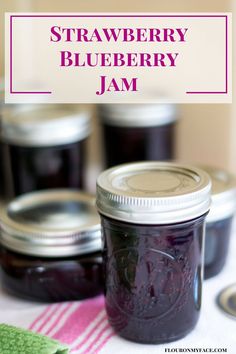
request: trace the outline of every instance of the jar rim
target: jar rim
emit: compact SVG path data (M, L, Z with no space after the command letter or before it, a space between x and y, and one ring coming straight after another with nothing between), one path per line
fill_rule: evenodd
M99 105L99 114L103 123L113 126L122 127L143 127L160 126L170 124L177 120L177 110L175 105L166 103L167 104L103 104Z
M195 218L204 214L209 210L210 204L210 198L211 182L207 173L200 169L190 165L186 165L170 162L138 162L140 163L123 164L104 171L97 179L97 206L99 213L118 220L141 224L166 224L175 223Z
M2 140L7 143L28 147L64 145L82 140L88 136L91 130L90 113L87 109L81 107L80 109L71 108L57 105L43 105L40 109L40 107L35 108L31 107L28 109L19 109L3 116L2 122L1 133Z
M33 192L17 198L3 207L0 214L1 234L1 244L7 248L20 253L35 256L54 257L80 255L101 250L101 231L100 220L95 207L95 198L90 194L73 190L60 189L56 190Z
M204 169L209 175L211 179L212 183L212 200L211 209L207 218L207 222L213 222L218 220L222 220L233 215L236 209L236 176L224 169L211 166L203 165L199 165L200 168Z

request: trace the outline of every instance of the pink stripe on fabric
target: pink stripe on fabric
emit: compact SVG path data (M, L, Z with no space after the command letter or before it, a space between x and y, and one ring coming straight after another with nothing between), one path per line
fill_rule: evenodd
M108 323L102 330L98 332L97 336L95 338L89 346L83 353L84 354L93 353L95 353L90 350L96 345L96 344L100 337L104 334L106 330L110 327ZM88 341L88 338L87 339Z
M93 328L89 331L84 339L74 348L73 347L73 351L75 351L79 349L88 341L90 336L92 336L96 329L100 326L102 322L107 321L104 317L97 323L97 324L95 328Z
M48 305L50 306L47 306L43 312L37 317L31 325L30 324L29 330L33 330L36 324L47 314L50 309L51 309L52 305Z
M98 347L93 353L94 354L98 354L103 348L112 336L114 336L114 332L110 333L107 337L106 336L100 345Z
M53 336L53 338L61 341L67 344L72 344L81 334L86 328L96 317L101 311L104 307L104 300L103 296L99 296L99 297L83 301L83 302L79 308L75 310L67 320L63 326Z
M74 303L70 302L72 303L68 303L67 305L57 318L55 320L48 330L46 331L45 335L48 335L53 328L58 324L62 317L65 313L72 305Z
M51 317L56 313L59 308L60 308L61 304L57 304L52 312L48 315L46 317L42 324L37 330L37 332L41 332Z

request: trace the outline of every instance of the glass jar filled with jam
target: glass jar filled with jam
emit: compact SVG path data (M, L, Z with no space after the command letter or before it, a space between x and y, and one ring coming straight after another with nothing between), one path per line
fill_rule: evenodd
M4 144L2 137L2 127L3 117L11 111L12 111L17 108L12 105L8 105L4 103L4 91L3 87L0 86L0 200L4 201L9 198L13 195L12 187L12 179L10 163L9 152L8 148L6 144Z
M4 207L0 215L1 229L1 280L4 289L14 295L29 299L48 302L76 300L95 296L103 292L103 277L101 247L101 232L100 221L95 206L95 198L87 194L70 190L53 190L30 193L17 198Z
M88 111L81 109L79 112L72 109L57 106L45 107L42 108L25 110L21 110L17 113L8 115L3 119L2 128L2 139L9 151L9 160L13 182L13 196L37 190L57 188L84 188L85 156L86 141L90 131L90 119Z
M101 218L104 247L106 308L109 320L115 331L121 336L132 341L152 344L173 341L183 337L195 327L200 313L201 303L203 240L205 224L205 218L210 206L210 195L211 183L208 175L200 169L185 165L163 162L143 162L121 165L104 171L97 179L97 205Z
M205 253L205 259L204 276L206 279L214 276L220 273L226 263L233 220L236 208L236 180L235 176L224 170L207 166L201 166L209 175L212 181L212 200L211 209L207 217L206 226Z
M8 119L8 117L19 112L33 110L37 107L38 108L44 106L37 104L7 104L4 102L5 96L4 78L0 78L0 200L5 201L13 197L14 196L12 175L10 162L10 158L8 145L4 141L2 131L3 120Z
M151 104L110 104L99 106L99 114L102 124L104 147L105 163L106 167L111 167L119 164L138 161L155 160L168 160L174 158L174 146L176 119L176 110L174 106L169 104L161 104L157 105Z

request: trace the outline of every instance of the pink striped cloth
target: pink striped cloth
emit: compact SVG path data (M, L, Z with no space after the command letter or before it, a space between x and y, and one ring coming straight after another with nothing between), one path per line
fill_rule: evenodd
M108 322L104 306L104 296L100 296L95 298L79 302L68 302L57 304L48 305L29 326L30 330L43 334L58 340L66 344L70 347L70 354L98 354L114 334L114 333Z

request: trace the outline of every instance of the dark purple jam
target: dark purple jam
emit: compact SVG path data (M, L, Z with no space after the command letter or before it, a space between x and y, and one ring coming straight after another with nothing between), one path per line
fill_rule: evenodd
M28 147L9 145L10 161L13 180L14 195L16 196L22 194L32 191L56 188L77 188L79 189L84 187L85 151L85 138L84 140L74 143L61 146L41 147Z
M189 221L170 225L139 225L113 220L102 215L102 226L105 244L104 255L104 260L106 268L106 282L105 286L106 306L109 320L111 325L119 335L132 341L143 343L160 343L173 341L183 337L194 328L197 322L201 306L202 270L202 245L205 215Z
M100 252L93 253L81 256L76 256L64 258L42 258L19 254L2 247L1 254L1 277L3 288L14 295L28 299L46 302L54 302L74 300L78 300L95 296L103 292L103 280L102 257Z
M205 255L204 278L207 279L212 277L220 273L223 268L225 264L228 252L233 217L230 217L222 220L206 223Z
M105 163L106 167L110 167L124 163L139 161L154 160L168 160L174 158L174 139L175 123L172 123L160 126L144 127L122 127L103 124L104 145L105 153Z

